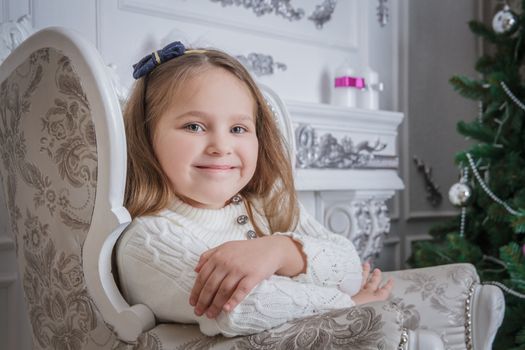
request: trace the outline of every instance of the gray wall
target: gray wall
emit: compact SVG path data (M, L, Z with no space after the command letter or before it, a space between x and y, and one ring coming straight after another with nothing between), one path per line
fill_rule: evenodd
M448 191L451 185L458 181L459 172L454 162L454 154L467 148L468 142L456 132L456 123L460 120L471 120L477 117L478 106L476 102L463 98L456 93L448 81L451 76L458 74L476 77L474 65L481 49L479 39L469 31L467 22L472 19L480 18L484 7L481 1L471 0L406 0L400 2L400 19L401 23L400 48L399 108L406 115L400 131L401 176L407 189L397 194L391 202L393 220L391 232L391 237L399 236L402 249L395 249L387 240L379 265L387 269L400 269L406 267L404 263L411 253L411 242L428 238L429 227L457 214L458 210L452 206L448 200ZM424 180L413 161L415 155L432 169L432 179L439 188L443 198L440 206L432 206L427 199Z

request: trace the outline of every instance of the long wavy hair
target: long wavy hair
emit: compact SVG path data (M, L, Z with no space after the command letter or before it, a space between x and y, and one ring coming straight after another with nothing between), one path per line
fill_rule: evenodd
M161 64L148 74L136 81L124 109L124 119L127 142L127 174L124 204L133 217L156 214L169 206L176 195L172 190L170 183L155 155L152 144L154 130L163 112L168 109L173 97L187 80L199 74L206 74L206 70L215 67L225 69L243 82L249 89L256 103L256 134L259 141L258 159L254 176L240 193L246 200L248 213L259 236L264 232L254 219L253 210L253 199L259 199L262 204L263 214L268 220L270 230L268 234L293 230L298 221L298 206L288 149L274 117L258 87L248 72L236 59L221 51L208 49L199 49Z

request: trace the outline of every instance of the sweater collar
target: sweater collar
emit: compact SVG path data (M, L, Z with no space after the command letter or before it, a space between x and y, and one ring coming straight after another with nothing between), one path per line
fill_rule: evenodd
M179 197L176 197L168 209L190 220L194 221L196 220L204 222L221 220L231 220L232 218L236 218L240 215L246 213L244 199L237 203L231 202L222 208L216 209L200 208L194 207L181 200Z

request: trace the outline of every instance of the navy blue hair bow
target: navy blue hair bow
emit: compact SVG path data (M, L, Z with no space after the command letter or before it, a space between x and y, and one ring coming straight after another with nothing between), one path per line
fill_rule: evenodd
M162 63L184 54L185 48L183 44L179 41L175 41L167 45L163 48L148 55L143 58L137 63L133 65L133 78L138 79L145 75L149 73L157 66Z

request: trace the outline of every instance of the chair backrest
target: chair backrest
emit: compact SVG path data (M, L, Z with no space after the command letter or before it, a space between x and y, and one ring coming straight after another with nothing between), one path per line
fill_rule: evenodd
M283 135L284 139L286 142L290 158L292 165L292 169L295 169L296 155L295 136L290 114L287 109L285 104L276 92L264 84L259 83L258 85L269 106L273 113Z
M119 234L130 221L129 213L122 207L126 168L126 149L123 124L119 104L106 73L106 69L96 49L77 34L61 28L49 28L34 34L13 51L0 67L0 147L2 158L0 170L12 231L15 235L17 260L33 331L34 343L37 348L57 347L64 338L74 339L74 349L104 339L108 341L116 333L123 339L133 339L144 330L153 327L154 317L146 307L130 308L119 293L111 274L111 250Z
M117 338L133 342L143 332L154 327L154 315L145 305L128 305L117 288L111 269L111 257L116 240L130 221L129 213L123 206L126 171L126 142L121 110L106 69L96 49L79 35L63 28L46 28L32 35L11 53L0 67L0 148L2 156L0 172L12 229L17 243L17 259L31 322L35 347L41 348L56 348L65 338L74 339L73 348L92 347L103 348L100 338L109 347ZM282 129L293 161L294 140L290 119L283 102L270 88L262 86L262 90Z

